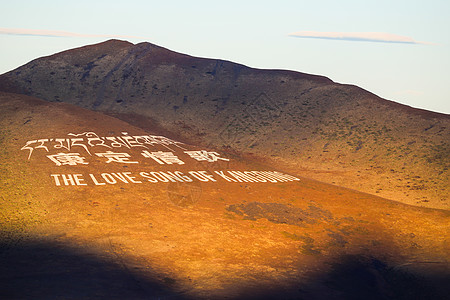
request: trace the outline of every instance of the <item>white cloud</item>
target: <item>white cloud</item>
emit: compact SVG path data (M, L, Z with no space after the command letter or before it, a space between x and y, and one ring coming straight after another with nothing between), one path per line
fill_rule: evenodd
M146 39L142 37L133 36L121 35L107 35L89 34L85 34L69 32L62 31L46 30L27 29L15 28L0 28L0 34L10 35L31 36L54 37L74 37L89 38L93 37L112 38L129 38Z
M306 31L294 32L296 33L289 34L289 36L303 38L329 39L334 40L356 41L377 42L392 43L415 44L432 44L426 42L416 41L410 37L387 33L371 32L326 32Z

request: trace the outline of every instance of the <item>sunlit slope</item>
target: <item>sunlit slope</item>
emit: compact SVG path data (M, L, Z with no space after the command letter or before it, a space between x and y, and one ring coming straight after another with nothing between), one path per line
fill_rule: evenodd
M90 109L105 112L142 128L161 128L185 140L219 150L228 149L243 154L252 154L275 166L283 165L293 173L410 204L445 209L449 209L449 164L450 116L412 108L382 99L358 87L334 83L325 77L280 70L259 70L222 60L198 58L174 52L148 43L134 44L113 40L103 43L84 47L37 59L0 77L0 89L32 95L49 101L66 102Z
M314 299L375 299L384 297L438 299L448 294L448 240L449 212L409 206L370 195L286 174L283 169L274 169L223 151L216 152L208 148L179 142L168 133L145 131L114 118L66 104L56 104L21 95L2 93L0 97L1 159L1 248L0 295L6 298L75 298L146 299L150 297L195 298L242 298L287 297Z

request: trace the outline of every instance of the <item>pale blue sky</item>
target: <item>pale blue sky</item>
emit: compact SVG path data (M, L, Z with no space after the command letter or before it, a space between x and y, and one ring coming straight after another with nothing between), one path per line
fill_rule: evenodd
M72 48L104 41L109 37L90 37L85 35L132 36L141 38L122 38L134 43L146 41L180 52L196 56L225 59L258 68L287 69L326 76L339 83L355 84L384 98L412 106L450 114L450 0L389 0L376 0L256 1L132 1L92 1L80 0L71 2L51 0L29 1L2 1L0 16L0 74L9 71L36 58ZM428 43L394 43L293 37L289 34L302 31L312 31L314 36L325 32L352 33L382 32L409 38L414 41ZM74 37L51 37L33 34L19 36L14 29L61 31L82 34Z

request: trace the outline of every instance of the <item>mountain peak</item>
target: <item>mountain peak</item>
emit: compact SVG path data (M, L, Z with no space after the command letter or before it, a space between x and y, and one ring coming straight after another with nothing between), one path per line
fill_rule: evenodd
M65 102L112 115L142 128L154 123L184 140L252 155L276 166L285 166L295 172L303 172L313 178L375 194L411 204L447 208L449 203L445 195L449 178L449 164L450 116L413 108L383 99L356 86L337 84L326 77L285 70L261 70L219 59L200 58L180 53L146 42L135 44L118 40L109 40L102 43L74 49L37 59L0 77L0 90L26 94L54 102ZM432 177L427 174L441 174Z

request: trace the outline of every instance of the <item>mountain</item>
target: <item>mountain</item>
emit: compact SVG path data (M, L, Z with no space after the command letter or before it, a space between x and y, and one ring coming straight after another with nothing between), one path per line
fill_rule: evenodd
M157 128L179 139L218 150L225 149L288 171L294 174L361 191L409 204L437 208L449 209L450 116L413 108L380 98L358 87L336 83L325 77L284 70L260 70L217 59L198 58L182 54L148 43L133 44L123 41L112 40L102 43L70 50L38 59L0 76L0 90L31 95L51 102L64 102L111 115L141 128Z
M222 299L445 299L448 294L448 237L449 211L412 206L306 178L289 175L283 171L237 155L230 149L221 151L177 140L160 127L143 129L113 117L66 103L53 103L21 94L0 92L0 299Z

